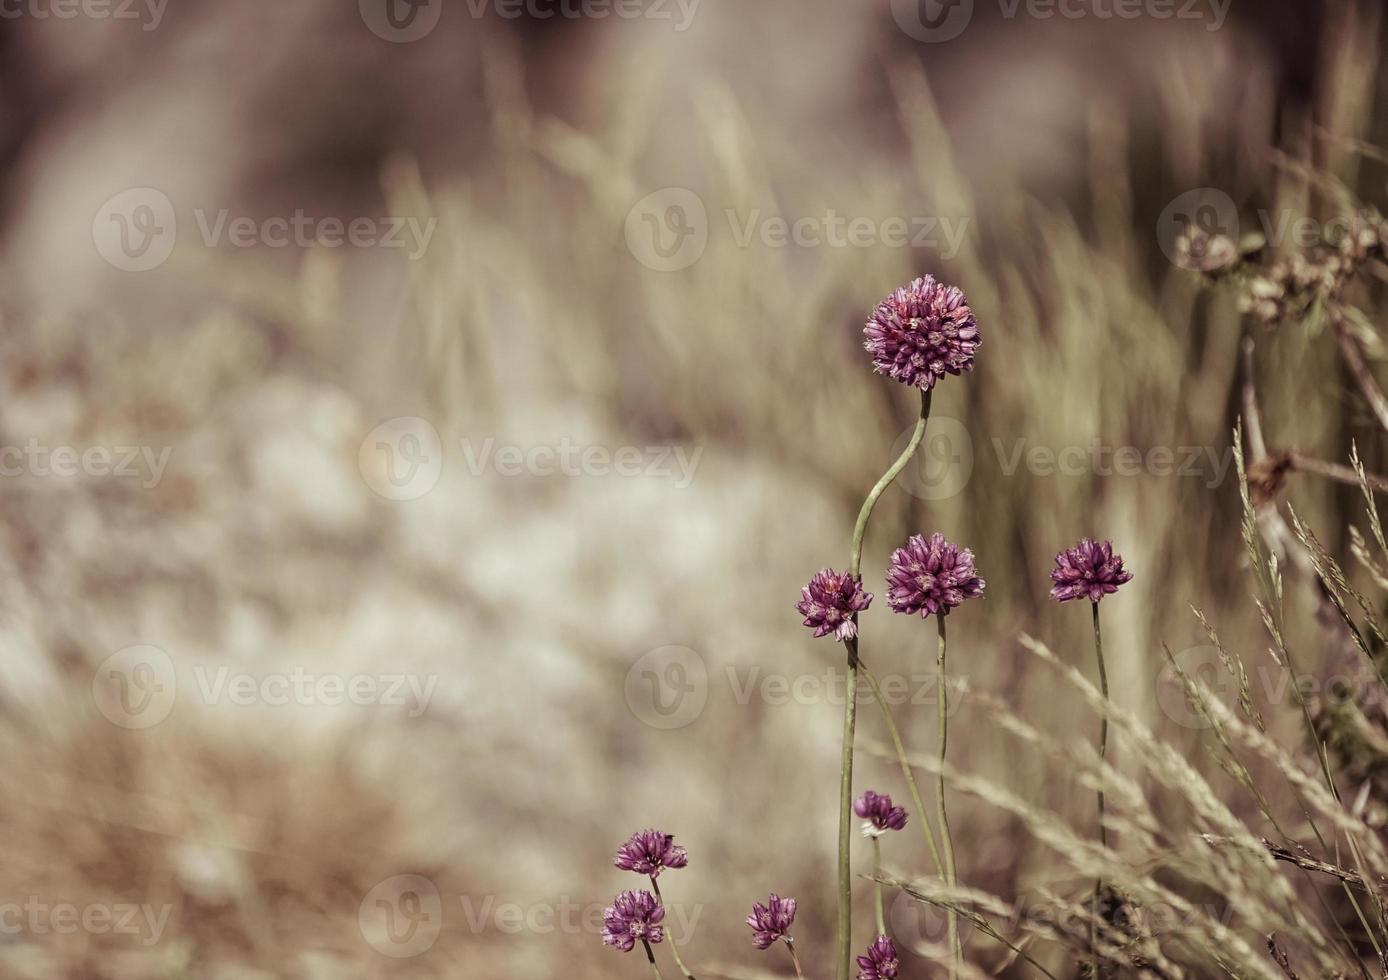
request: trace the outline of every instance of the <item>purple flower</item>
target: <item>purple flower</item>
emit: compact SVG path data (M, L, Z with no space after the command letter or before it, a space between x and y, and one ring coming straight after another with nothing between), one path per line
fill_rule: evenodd
M865 349L871 354L875 371L927 391L945 374L957 375L973 369L973 359L981 341L975 318L960 290L926 276L893 291L874 311L865 327Z
M615 867L655 878L666 868L677 869L687 866L687 854L685 848L674 843L674 837L654 830L645 830L636 833L620 847L614 862Z
M907 823L908 815L903 807L893 805L891 796L868 790L854 802L854 812L866 821L863 826L863 836L868 837L879 837L888 830L902 830Z
M1119 586L1131 580L1132 574L1124 569L1122 557L1113 553L1111 541L1098 542L1086 537L1075 547L1056 555L1056 567L1050 574L1054 584L1050 594L1053 599L1062 602L1085 597L1096 603L1106 595L1116 592Z
M858 980L892 980L898 976L899 963L896 949L891 940L885 935L879 935L866 950L866 955L857 957L859 967Z
M888 604L895 612L909 614L920 613L923 619L937 613L944 615L967 599L982 596L986 582L976 574L974 554L968 549L962 549L946 540L942 534L935 533L928 540L919 535L912 536L903 548L893 551L886 576L888 587Z
M754 930L753 941L758 949L765 950L778 940L785 940L788 944L792 939L787 933L793 923L797 909L797 901L792 898L783 898L771 893L767 906L754 902L753 910L746 920L747 924Z
M639 939L656 945L664 940L664 931L660 924L665 915L665 910L651 893L646 891L625 891L616 896L613 905L604 910L603 944L615 947L624 952L630 952Z
M873 594L863 591L860 578L845 573L838 573L829 568L817 573L802 590L802 599L794 608L805 617L803 625L813 628L815 637L821 637L833 632L840 641L854 638L858 632L852 617L854 613L867 609L873 598Z

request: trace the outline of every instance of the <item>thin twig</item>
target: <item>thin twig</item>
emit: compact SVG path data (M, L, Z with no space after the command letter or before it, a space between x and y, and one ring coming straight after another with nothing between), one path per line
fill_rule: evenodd
M1266 838L1260 838L1262 845L1274 859L1295 865L1300 868L1329 875L1364 890L1368 890L1363 876L1358 872L1315 859L1306 854L1297 853L1289 848L1276 844ZM1202 839L1212 845L1221 845L1238 844L1233 839L1209 834L1201 834ZM1380 880L1378 886L1388 886L1388 881Z
M1332 326L1339 347L1346 364L1379 423L1388 432L1388 400L1365 362L1357 342L1338 318L1333 318Z

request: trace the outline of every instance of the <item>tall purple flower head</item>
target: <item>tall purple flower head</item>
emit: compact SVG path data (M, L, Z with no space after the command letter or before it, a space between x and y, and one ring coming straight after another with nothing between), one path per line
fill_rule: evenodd
M1119 586L1131 580L1132 574L1124 569L1122 556L1113 553L1111 541L1098 542L1085 537L1075 547L1062 552L1056 556L1056 567L1050 573L1054 584L1050 594L1053 599L1062 602L1076 599L1087 598L1096 603L1106 595L1116 592Z
M854 613L867 609L874 596L864 591L859 578L846 572L839 573L828 568L817 573L802 590L802 598L795 608L804 618L804 625L813 629L816 638L833 632L840 642L857 636L857 629L852 617Z
M892 552L886 577L888 586L888 604L895 612L909 614L919 613L924 618L937 613L944 615L967 599L982 596L986 582L976 574L974 555L970 549L962 549L946 540L942 534L936 533L927 539L920 535L912 536L903 547Z
M792 941L788 932L794 920L798 902L792 898L782 898L772 893L767 904L755 903L751 914L746 921L753 931L753 942L758 949L765 950L778 940Z
M614 865L620 869L658 878L662 870L684 868L688 862L685 848L674 843L674 836L654 830L645 830L633 834L631 838L620 847L614 860Z
M649 891L625 891L616 896L613 905L604 910L603 943L629 953L639 939L656 945L664 940L664 930L660 924L665 916L665 909Z
M854 811L860 818L864 818L863 833L864 837L879 837L889 830L899 831L905 827L909 816L903 807L894 806L890 796L869 790L854 802Z
M895 290L878 305L865 326L865 348L871 355L876 372L927 391L946 374L958 375L973 369L973 358L982 341L975 318L959 288L942 284L929 275Z
M893 980L898 976L899 966L898 954L892 941L886 935L879 935L866 950L866 955L857 957L857 962L859 967L858 980Z

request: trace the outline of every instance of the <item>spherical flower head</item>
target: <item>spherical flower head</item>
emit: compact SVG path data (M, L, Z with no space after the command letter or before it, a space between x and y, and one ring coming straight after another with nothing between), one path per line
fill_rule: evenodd
M893 980L898 976L899 964L897 952L893 943L886 935L879 935L866 950L866 955L857 957L857 962L859 967L858 980Z
M879 837L889 830L898 831L904 828L909 816L903 807L893 805L891 796L868 790L854 802L854 812L865 821L862 828L863 836L870 838Z
M1119 586L1131 580L1132 574L1124 569L1122 556L1113 553L1111 541L1098 542L1085 537L1075 547L1062 552L1056 556L1056 567L1050 574L1054 584L1050 594L1053 599L1062 602L1076 599L1087 598L1096 603L1106 595L1116 592Z
M605 909L602 935L603 943L629 953L640 939L655 945L663 941L664 931L660 924L665 916L665 909L649 891L624 891L616 897L612 906Z
M783 898L771 893L767 904L755 903L751 914L746 921L753 931L753 943L758 949L765 950L778 940L793 941L788 932L794 920L798 903L794 898Z
M802 590L802 598L795 608L804 618L804 625L813 629L815 638L833 633L840 642L856 637L858 631L852 615L868 608L873 598L873 594L863 591L860 579L845 572L839 573L828 568L817 573Z
M946 374L958 375L973 369L973 358L982 341L975 318L959 288L942 284L929 275L895 290L874 310L865 327L865 349L871 354L875 371L927 391Z
M675 844L673 836L654 830L645 830L636 833L620 847L614 861L615 867L655 878L665 869L676 869L685 867L688 862L685 848Z
M962 549L946 540L942 534L936 533L927 539L920 535L912 536L904 547L892 552L886 577L888 586L888 603L894 612L909 614L919 613L923 619L935 614L946 615L966 599L980 597L987 583L976 574L974 555L970 549Z

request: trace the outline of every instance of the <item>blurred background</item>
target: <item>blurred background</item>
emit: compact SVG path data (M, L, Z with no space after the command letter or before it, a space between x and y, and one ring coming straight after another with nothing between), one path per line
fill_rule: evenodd
M1208 289L1173 249L1178 218L1211 214L1226 235L1262 231L1274 250L1296 248L1300 218L1328 219L1314 174L1329 174L1382 203L1380 85L1383 22L1377 3L1159 2L720 0L390 0L212 3L205 0L8 0L0 5L0 734L0 976L31 978L640 977L647 964L600 944L601 908L639 880L611 867L617 844L648 825L677 835L691 864L663 879L671 931L698 976L787 976L788 963L752 948L743 918L770 890L800 898L796 941L811 976L831 972L842 647L810 636L792 607L813 571L845 564L856 509L914 423L913 393L874 375L860 345L862 321L889 289L929 272L965 290L985 338L975 373L941 384L924 452L880 502L866 541L864 580L881 597L886 556L910 534L938 531L975 550L989 594L951 617L952 671L1060 740L1092 740L1097 723L1076 695L1016 644L1025 630L1090 674L1089 615L1046 600L1052 555L1085 534L1113 538L1136 578L1103 609L1113 695L1224 785L1161 650L1229 691L1192 603L1247 661L1270 728L1294 747L1303 731L1267 649L1243 554L1231 433L1241 410L1241 338L1252 336L1266 443L1343 463L1354 441L1371 472L1388 472L1388 447L1324 333L1246 326L1232 294ZM1089 887L1007 815L962 794L951 802L962 879L1001 896ZM1094 834L1092 799L1067 773L1003 735L965 696L952 711L950 759ZM898 688L897 718L913 749L934 750L933 628L879 604L863 619L863 658ZM1285 568L1289 642L1317 677L1345 671L1354 654L1326 640L1316 588L1293 561ZM1337 555L1361 506L1358 489L1294 473L1279 488ZM940 938L939 923L910 904L892 903L890 928L905 951ZM863 752L857 784L906 797L894 765ZM925 872L919 838L900 834L888 863ZM1003 952L974 937L969 957L991 973ZM880 717L862 709L864 744L884 740ZM859 882L860 941L869 940L867 883ZM902 976L934 975L907 951Z

